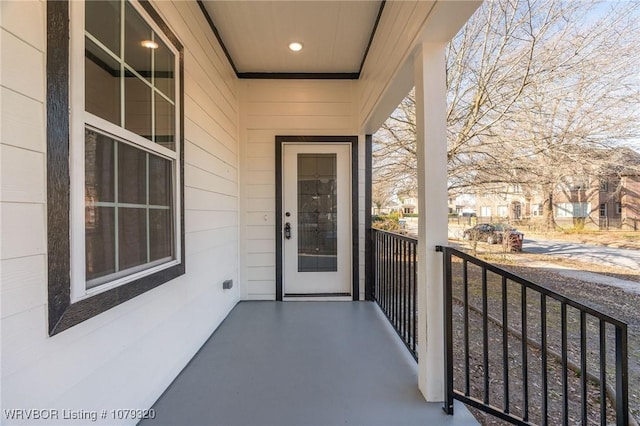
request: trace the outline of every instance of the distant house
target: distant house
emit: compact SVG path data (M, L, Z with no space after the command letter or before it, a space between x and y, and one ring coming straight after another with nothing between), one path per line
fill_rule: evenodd
M573 179L571 183L560 185L554 196L554 219L559 226L582 226L604 228L621 226L620 179L612 175L596 178L583 177Z
M479 194L476 199L476 210L479 220L488 221L516 221L531 217L533 214L530 201L530 196L523 191L522 185L518 184L505 184L496 187L493 191Z
M403 214L418 214L418 200L416 194L397 194L400 201L400 207Z
M581 226L604 229L611 228L640 229L640 154L635 151L625 148L617 151L613 158L609 161L610 165L587 176L574 176L566 178L565 182L557 185L553 195L553 216L557 225L564 227ZM505 221L510 222L527 221L531 223L542 222L545 216L545 204L549 202L548 197L539 187L518 184L504 183L477 196L477 210L479 219L483 221Z
M626 228L630 228L634 230L640 230L640 174L628 174L621 177L620 201L619 205L622 222Z

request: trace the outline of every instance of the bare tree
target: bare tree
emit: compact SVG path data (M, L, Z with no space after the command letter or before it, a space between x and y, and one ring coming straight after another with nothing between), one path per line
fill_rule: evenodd
M374 139L373 159L374 165L374 187L383 186L395 194L416 192L417 188L416 126L415 111L415 99L413 89L410 94L404 99L388 120L384 123Z
M635 52L640 30L637 3L623 3L616 5L603 5L609 9L600 13L598 19L592 19L588 25L580 24L587 18L570 22L555 30L552 37L541 46L531 67L533 76L518 102L514 104L510 115L494 126L498 135L495 139L509 145L523 181L531 187L535 187L545 195L545 216L548 227L555 227L553 209L553 197L575 179L583 180L587 177L597 177L603 168L611 168L612 152L624 142L638 137L640 121L640 82L637 69L640 65ZM615 59L611 58L611 52L616 52Z
M550 0L497 0L485 3L449 45L447 51L449 191L451 195L474 191L495 191L505 183L516 183L545 191L549 195L548 212L557 186L570 176L585 173L606 155L592 155L638 135L638 73L640 56L636 54L640 3L565 2ZM399 189L405 191L414 189L416 184L414 96L410 93L375 136L374 159L379 176L396 181Z

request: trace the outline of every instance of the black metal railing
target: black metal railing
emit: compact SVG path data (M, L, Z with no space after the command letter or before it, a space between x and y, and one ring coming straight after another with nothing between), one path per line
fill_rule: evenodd
M450 247L437 247L444 255L445 288L446 386L445 411L453 415L453 399L455 399L514 424L602 424L629 425L627 338L627 324L561 295Z
M372 229L373 245L373 297L387 317L413 356L417 360L417 239L380 230Z

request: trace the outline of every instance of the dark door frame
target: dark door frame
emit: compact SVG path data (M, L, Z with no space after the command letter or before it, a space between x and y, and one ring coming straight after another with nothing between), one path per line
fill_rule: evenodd
M355 301L359 300L359 242L358 203L358 136L276 136L275 144L276 198L276 220L275 228L276 250L276 301L283 301L283 254L282 233L283 229L282 216L283 207L282 168L282 152L284 143L349 143L351 147L351 174L352 178L351 187L352 258L352 299Z

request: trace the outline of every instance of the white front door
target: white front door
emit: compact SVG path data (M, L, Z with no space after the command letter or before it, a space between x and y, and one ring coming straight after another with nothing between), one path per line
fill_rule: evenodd
M282 221L284 228L282 233L283 261L283 284L284 296L333 295L351 295L352 283L352 275L351 176L350 164L351 154L351 145L344 143L307 143L301 144L283 143L283 182Z

